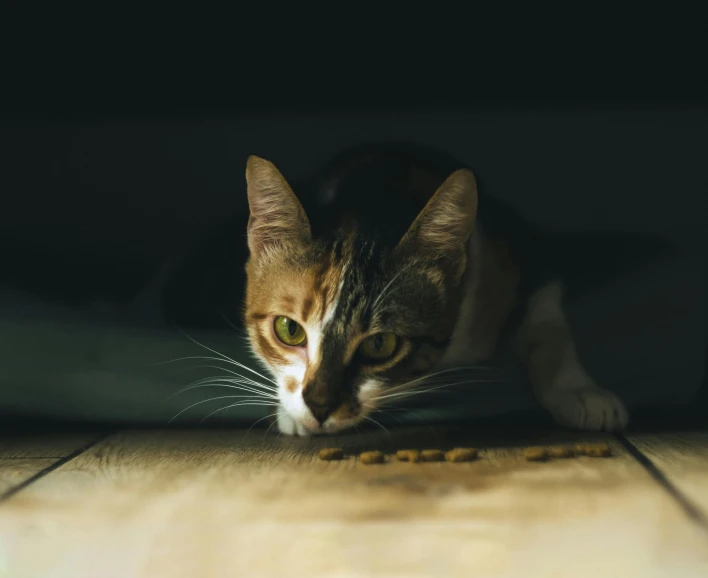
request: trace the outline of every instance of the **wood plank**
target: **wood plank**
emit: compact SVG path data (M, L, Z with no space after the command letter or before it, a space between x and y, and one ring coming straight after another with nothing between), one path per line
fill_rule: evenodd
M0 459L0 496L9 490L18 485L50 466L57 461L56 459L38 458L20 458L16 459Z
M35 434L23 432L11 434L3 432L0 442L0 458L60 458L65 457L80 448L99 438L101 434L96 432L48 433Z
M16 495L4 505L0 519L0 540L12 545L11 575L95 576L98 567L111 570L101 575L136 577L245 575L249 576L527 576L699 576L708 573L708 536L690 522L672 499L621 446L610 439L617 455L610 459L583 458L528 463L513 435L434 428L353 435L309 440L263 437L263 432L217 431L134 431L112 436ZM477 462L412 464L397 462L368 466L351 457L339 462L320 462L314 455L321 446L343 446L352 455L363 449L447 448L457 445L482 447L482 456ZM527 441L535 444L561 441L556 434L539 434Z
M701 510L703 516L708 520L708 432L694 432L634 435L627 436L628 440L639 450L649 458L653 463L680 492Z

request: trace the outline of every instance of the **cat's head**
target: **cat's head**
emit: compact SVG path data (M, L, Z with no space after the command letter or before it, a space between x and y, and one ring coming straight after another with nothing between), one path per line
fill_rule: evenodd
M348 219L325 235L314 236L306 212L284 177L272 163L257 157L249 157L246 173L250 209L245 319L252 349L271 371L277 381L282 409L303 429L311 433L332 432L352 426L406 389L408 383L421 377L439 361L450 339L460 307L467 243L473 228L477 206L477 190L473 174L464 168L453 173L444 181L401 238L386 244L381 237Z

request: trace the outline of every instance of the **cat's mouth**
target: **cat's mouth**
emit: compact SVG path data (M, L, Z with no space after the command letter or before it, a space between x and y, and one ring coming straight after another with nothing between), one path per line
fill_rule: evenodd
M363 404L362 400L346 400L335 406L320 406L310 400L306 401L300 391L293 392L281 391L280 400L282 410L280 422L285 426L281 429L282 433L287 433L287 430L294 430L299 435L325 435L338 433L353 427L365 419L369 405Z
M323 436L337 434L350 428L352 424L347 424L335 422L331 422L323 424L313 424L308 422L308 426L305 425L302 420L295 420L288 414L282 413L277 419L279 432L286 435L294 435L303 437L314 436Z
M358 415L349 417L343 419L332 416L322 422L318 420L308 411L296 416L289 413L283 420L285 428L280 430L287 434L287 430L292 429L294 433L301 436L320 435L329 435L341 433L352 428L364 418ZM288 426L287 421L292 421L292 427Z
M352 419L346 420L346 424L342 421L330 418L323 423L321 423L314 419L310 420L304 420L301 422L308 434L315 435L334 434L350 428L355 423L359 421L358 419Z
M353 426L361 420L357 418L349 419L344 422L326 423L317 430L321 433L329 434L342 432L352 428Z

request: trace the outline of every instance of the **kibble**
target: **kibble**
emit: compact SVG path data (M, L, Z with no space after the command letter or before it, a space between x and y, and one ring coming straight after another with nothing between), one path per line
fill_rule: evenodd
M398 450L396 454L396 458L400 461L407 461L413 463L420 461L420 450Z
M537 447L531 447L524 450L524 456L527 461L542 461L546 460L548 456L548 452L545 448Z
M362 463L367 464L377 464L384 463L384 454L380 451L368 451L360 454L359 458Z
M586 446L585 455L591 457L610 457L612 454L612 450L608 444L601 443L599 444L594 444Z
M421 461L428 462L436 462L445 460L445 455L443 451L435 449L431 449L429 450L422 450L420 453L420 457Z
M318 455L321 460L329 461L336 460L341 460L344 456L344 451L340 448L324 448L319 451Z
M552 458L559 458L561 459L574 457L576 453L575 449L571 447L553 447L548 450L548 455Z
M471 461L477 458L478 454L478 450L474 448L455 448L455 449L448 451L445 455L446 460L450 462L462 462Z
M583 443L581 444L575 444L574 448L576 455L581 456L586 455L587 451L590 446L587 444Z

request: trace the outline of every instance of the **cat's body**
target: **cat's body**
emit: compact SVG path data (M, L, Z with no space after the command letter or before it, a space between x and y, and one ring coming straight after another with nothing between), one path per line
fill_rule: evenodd
M495 200L479 195L473 173L456 160L419 146L379 145L357 148L337 158L320 174L306 211L275 166L252 156L246 168L251 215L248 228L249 250L245 320L254 352L272 372L278 382L281 405L277 423L282 433L303 435L337 431L366 419L371 412L443 368L482 364L501 346L510 344L521 357L539 401L562 424L577 428L615 430L625 426L628 415L617 396L598 387L581 366L562 307L563 285L544 236L512 210Z

